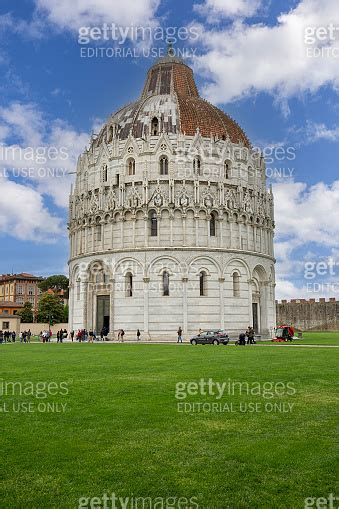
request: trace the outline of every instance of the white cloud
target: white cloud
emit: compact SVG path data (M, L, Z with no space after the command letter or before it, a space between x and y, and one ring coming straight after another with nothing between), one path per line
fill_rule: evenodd
M326 140L331 141L335 141L339 140L339 127L335 127L331 128L327 127L324 123L319 123L308 121L306 126L306 130L307 139L310 141Z
M16 139L16 143L3 143L1 150L1 163L0 168L8 177L15 176L29 177L28 182L43 195L49 195L58 207L67 207L70 188L73 177L67 174L74 171L79 154L83 151L89 140L89 134L76 131L65 122L59 119L47 119L35 104L12 103L7 108L0 108L0 134L5 142L6 136L10 135Z
M76 0L72 1L68 0L36 0L36 6L39 12L47 16L48 21L63 29L78 30L80 26L96 25L104 23L113 23L124 27L132 25L130 24L139 25L152 24L154 21L154 16L161 0L145 0L141 1L129 0Z
M275 183L273 187L275 199L276 233L275 253L277 260L277 299L333 297L339 290L339 278L329 273L322 278L317 277L314 281L305 279L305 262L318 263L332 257L338 259L337 252L339 229L339 181L334 181L331 186L321 182L309 187L304 183L290 181ZM304 257L298 253L299 249L305 252ZM320 256L318 249L326 254Z
M211 102L224 103L264 91L273 94L276 102L282 104L286 116L288 110L287 98L307 92L314 93L322 86L329 85L338 91L339 83L339 48L337 48L338 57L324 57L316 58L307 56L307 45L304 40L306 27L327 27L338 18L338 0L301 0L294 9L279 16L275 25L271 26L260 24L248 25L236 20L232 25L219 30L205 30L200 25L200 40L206 52L195 61L197 70L206 77L207 83L204 88L204 94ZM329 39L326 44L334 48L338 41ZM324 41L315 41L316 48L324 45Z
M261 0L207 0L202 4L194 4L194 10L202 15L207 16L207 20L211 23L216 22L222 17L228 18L245 17L250 17L255 14L261 5Z
M52 215L44 205L41 195L34 189L22 184L11 181L0 175L1 196L0 205L0 232L16 237L21 240L26 240L38 242L56 242L56 235L61 235L63 232L60 219Z
M334 181L331 185L327 185L321 182L309 187L304 183L288 181L274 184L273 186L276 205L275 209L277 228L277 236L285 239L290 238L294 239L299 245L312 242L327 247L333 247L337 246L339 233L339 221L332 220L339 217L339 181Z

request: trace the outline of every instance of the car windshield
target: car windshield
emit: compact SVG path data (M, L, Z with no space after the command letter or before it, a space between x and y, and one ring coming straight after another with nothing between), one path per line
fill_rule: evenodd
M284 329L277 329L276 333L276 337L279 338L283 337L283 335Z

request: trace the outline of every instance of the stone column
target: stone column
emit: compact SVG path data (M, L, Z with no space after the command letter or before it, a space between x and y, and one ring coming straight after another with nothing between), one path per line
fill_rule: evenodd
M223 247L223 230L224 218L222 217L218 217L218 232L217 232L219 235L219 246L220 248Z
M111 238L110 245L113 250L114 244L114 221L112 217L111 219Z
M199 246L199 215L194 215L195 229L195 240L196 246Z
M233 218L229 218L230 232L230 248L233 249L234 247L234 241L233 226L234 220Z
M120 220L120 240L121 248L125 247L124 246L124 219L121 215Z
M253 282L252 278L251 280L250 278L248 281L248 297L249 315L249 325L253 326L253 317L252 300Z
M161 244L161 214L159 213L157 213L157 245L160 246Z
M144 285L144 289L143 287L144 293L144 333L145 339L150 340L151 338L149 332L149 286L150 278L148 277L144 277L143 279Z
M183 333L186 334L188 333L188 311L187 292L187 286L188 278L183 276L182 280L183 288L182 287L183 303Z
M86 224L85 229L85 252L87 255L88 251L88 224Z
M225 278L220 276L219 281L219 289L220 309L220 328L223 329L225 328L225 311L224 286Z
M144 237L145 247L149 246L148 245L148 216L144 216Z
M267 294L268 286L269 282L265 281L260 283L260 330L262 334L266 334L268 331L267 319L268 309L268 303Z
M105 222L104 220L100 222L101 232L101 250L104 251L105 235Z
M83 281L82 284L82 289L83 307L83 328L88 329L88 281Z
M73 323L73 319L74 301L74 284L72 283L70 283L69 288L69 332L73 330L74 328Z
M110 281L110 324L109 339L110 339L114 340L115 338L114 325L115 327L114 312L114 306L115 286L115 282L114 278L111 278Z

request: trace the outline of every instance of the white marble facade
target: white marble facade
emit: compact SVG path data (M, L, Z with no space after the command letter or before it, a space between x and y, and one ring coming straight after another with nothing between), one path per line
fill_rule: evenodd
M134 136L132 129L126 137L119 136L119 115L113 115L98 136L93 136L89 148L78 159L76 182L70 197L69 227L70 245L70 329L93 328L98 332L106 325L114 338L118 329L123 328L128 337L134 337L137 327L146 339L174 339L180 325L186 337L202 328L226 328L233 336L253 323L258 333L266 336L275 325L275 277L273 245L274 224L272 191L266 189L265 168L263 158L241 142L235 143L228 137L203 136L197 128L194 135L187 135L178 129L160 130L156 120L167 114L163 107L176 109L175 98L166 95L166 101L154 101L154 95L151 101L144 101L141 113L146 116L142 121L150 127L139 136Z

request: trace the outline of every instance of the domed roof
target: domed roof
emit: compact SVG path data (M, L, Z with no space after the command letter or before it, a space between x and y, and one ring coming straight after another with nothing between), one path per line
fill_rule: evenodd
M176 134L180 132L187 135L194 136L198 129L202 136L208 137L213 136L223 139L229 138L234 143L241 143L250 148L250 143L245 133L231 117L199 96L192 69L185 64L182 60L169 55L159 60L149 69L141 97L136 101L124 107L112 116L109 123L117 124L119 139L126 139L130 133L137 138L144 137L150 134L152 118L156 117L159 123L159 132L163 132Z

